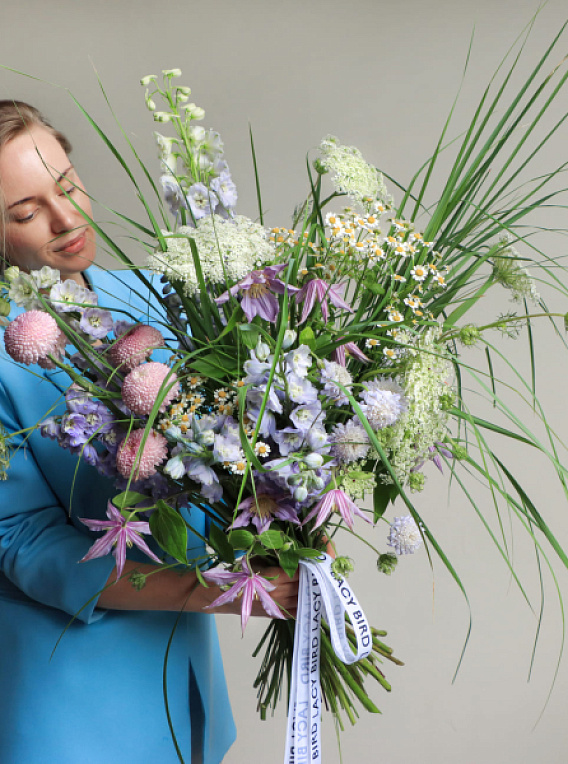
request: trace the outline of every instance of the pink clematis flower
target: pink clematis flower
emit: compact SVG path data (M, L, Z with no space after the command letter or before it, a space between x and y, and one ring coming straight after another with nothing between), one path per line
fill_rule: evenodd
M286 617L281 611L268 593L277 587L251 569L246 559L241 562L242 568L241 572L215 569L203 572L203 576L206 580L219 586L230 585L230 589L213 601L207 608L214 608L233 601L242 592L241 624L243 634L251 614L253 599L257 597L268 615L274 618L285 619Z
M289 295L298 292L298 288L287 284L276 276L288 265L284 263L276 266L269 266L261 270L253 270L243 279L215 300L216 304L221 305L228 301L230 295L235 296L238 292L242 293L241 306L249 323L257 315L272 323L276 322L279 312L279 303L275 294L284 294L287 290Z
M324 523L333 511L338 512L351 530L353 530L354 520L354 515L361 517L367 522L371 522L361 511L353 501L340 489L333 489L326 493L307 516L304 521L303 526L317 515L316 522L312 530L314 530Z
M346 366L346 355L349 355L362 362L367 364L371 359L363 353L354 342L348 342L337 347L334 351L332 356L332 360L344 367Z
M304 305L300 322L301 324L306 320L312 309L316 300L319 302L325 323L328 321L329 313L327 300L329 299L332 304L337 307L342 308L352 313L353 311L349 305L344 301L340 293L344 287L339 285L330 284L322 279L315 278L309 281L299 292L295 298L298 303L304 301Z
M148 522L127 520L109 500L107 508L108 521L80 518L83 523L91 530L97 531L106 530L105 535L97 540L82 559L81 562L107 555L114 545L115 547L113 554L116 560L117 580L121 577L126 557L126 547L134 544L150 558L161 565L161 561L149 548L140 535L142 533L147 534L151 533Z

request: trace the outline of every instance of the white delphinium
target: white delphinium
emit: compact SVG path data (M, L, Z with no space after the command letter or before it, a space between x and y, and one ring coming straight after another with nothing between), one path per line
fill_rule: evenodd
M60 272L46 265L38 270L31 271L31 276L38 289L48 289L55 285L60 279Z
M397 517L391 525L387 545L393 548L397 555L408 554L412 554L418 550L422 544L422 537L418 526L412 516L408 515L409 516Z
M164 232L168 252L157 251L148 258L147 267L154 272L163 274L173 281L178 280L184 283L186 293L191 296L198 292L199 287L189 240L194 239L199 255L199 259L205 281L218 284L238 281L255 268L275 258L275 246L269 241L268 233L264 227L243 216L237 216L231 219L224 219L217 215L211 215L197 221L197 227L181 226L175 234Z
M15 267L10 270L8 298L18 306L26 310L42 309L42 304L38 296L38 287L31 275L20 271ZM6 276L9 276L7 271Z
M357 420L352 419L344 424L337 424L334 428L331 435L332 447L332 454L339 463L344 464L350 463L365 458L369 450L369 438L364 428Z
M351 375L346 368L338 363L323 360L323 367L320 372L320 379L324 386L323 390L326 396L332 400L338 405L347 404L349 400L342 388L344 388L350 392L353 381Z
M357 148L343 145L333 136L328 136L320 142L320 150L323 156L322 163L326 169L333 173L333 183L338 191L346 193L355 201L364 204L370 201L379 200L388 205L392 202L392 198L387 191L382 174L365 161L361 153Z

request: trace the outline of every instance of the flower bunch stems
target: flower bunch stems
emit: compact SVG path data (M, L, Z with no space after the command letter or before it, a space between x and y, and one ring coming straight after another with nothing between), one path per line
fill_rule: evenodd
M373 649L369 657L354 664L346 665L337 656L330 641L328 624L322 619L320 681L323 702L335 717L343 730L342 713L348 718L351 724L355 724L359 715L354 701L357 700L364 709L372 713L382 713L369 696L365 683L371 677L386 691L390 691L392 687L376 664L386 659L398 665L404 664L393 655L393 649L379 639L387 632L372 628ZM263 721L269 708L274 711L282 697L283 679L286 672L289 689L290 683L295 626L293 621L273 621L266 630L253 653L254 658L264 649L264 657L253 686L257 688L258 708ZM346 635L349 642L356 649L356 639L354 629L347 622Z

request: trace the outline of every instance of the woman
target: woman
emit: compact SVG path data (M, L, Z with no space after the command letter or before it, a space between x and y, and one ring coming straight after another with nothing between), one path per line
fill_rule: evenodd
M146 587L137 592L127 578L132 571L151 572L157 568L132 554L118 583L110 557L79 563L94 541L78 517L103 519L112 486L92 469L34 431L14 452L6 482L0 484L0 754L2 764L134 764L178 762L167 723L162 690L163 658L174 626L167 669L169 713L185 761L217 764L235 738L213 617L201 611L219 595L219 589L198 586L195 574L164 571L148 577ZM89 219L91 206L68 155L71 147L65 137L53 129L37 111L25 103L0 101L0 214L3 255L7 262L27 271L48 265L98 293L100 303L111 310L128 309L133 318L147 316L147 301L142 299L140 282L132 274L107 272L93 267L96 237L73 199ZM60 402L70 378L61 371L19 368L3 354L0 363L0 421L9 433L33 426ZM279 575L274 597L286 610L294 610L298 585L277 569L269 569L266 575ZM191 524L205 532L205 516L193 509ZM239 602L217 609L223 612L239 612ZM254 603L253 614L265 615L259 603Z

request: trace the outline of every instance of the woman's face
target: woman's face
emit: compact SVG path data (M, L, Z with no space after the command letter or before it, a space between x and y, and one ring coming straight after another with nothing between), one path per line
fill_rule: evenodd
M40 125L18 135L0 149L0 184L6 208L6 223L3 236L6 255L10 263L26 271L35 270L47 265L60 271L63 279L70 278L83 284L82 271L91 265L95 257L95 237L93 231L79 210L74 207L71 198L90 218L91 205L82 185L66 153L54 136Z

